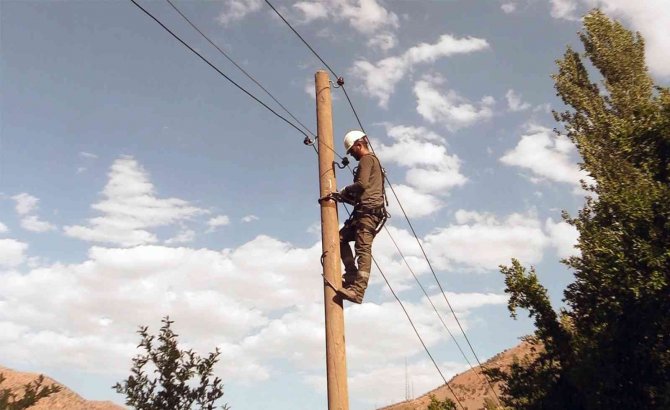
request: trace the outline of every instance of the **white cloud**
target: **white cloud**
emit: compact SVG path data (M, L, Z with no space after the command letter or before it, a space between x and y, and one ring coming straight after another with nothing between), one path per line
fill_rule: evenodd
M460 209L455 212L454 217L458 225L459 224L466 224L470 222L474 222L480 224L485 224L492 225L496 223L496 218L494 214L488 213L482 213L474 211L469 211Z
M224 4L224 10L218 15L217 19L221 24L226 25L233 22L241 20L249 14L260 10L263 4L262 0L226 0Z
M25 193L19 193L11 198L15 200L16 204L15 208L17 213L22 216L30 213L37 209L37 205L39 201L39 199L29 194Z
M359 60L354 63L352 74L365 82L364 87L365 92L378 100L381 107L387 107L390 96L394 92L396 84L415 66L421 64L431 63L441 58L457 54L469 53L485 49L490 46L486 40L472 37L458 38L445 34L434 44L422 43L407 50L402 55L389 57L381 60L376 63L372 63L366 60Z
M424 138L424 135L436 135L423 127L416 127L387 125L387 133L395 140L392 145L376 144L375 151L385 163L390 162L406 167L425 166L437 166L443 161L446 154L446 148L441 137L437 137L437 139L430 139Z
M26 260L25 252L29 246L22 242L12 239L0 239L0 266L11 267L18 266Z
M555 18L560 18L570 20L579 20L576 14L577 8L577 0L550 0L551 6L551 16Z
M560 258L567 258L571 256L578 256L580 252L575 246L578 242L579 234L576 228L564 221L554 222L552 218L548 218L545 223L545 227L552 245L556 248L557 253Z
M40 220L36 215L28 215L21 219L21 226L25 229L29 231L36 232L44 232L54 230L57 228L55 225L45 221Z
M258 220L260 218L255 215L251 214L243 217L241 219L242 222L247 223Z
M188 229L186 229L181 231L175 236L165 241L166 244L175 244L188 243L192 242L195 238L195 231Z
M207 231L207 232L211 232L215 231L218 227L229 225L230 221L229 217L225 215L219 215L217 216L212 218L206 223L209 227Z
M406 182L414 188L424 193L443 195L447 194L449 189L465 184L467 180L460 172L460 159L455 155L449 155L443 138L423 127L397 126L386 124L387 133L394 139L394 143L390 145L378 144L376 151L383 163L394 163L409 168L406 174Z
M353 28L359 32L370 36L380 31L397 28L399 24L398 16L394 13L386 9L375 0L323 0L319 1L302 1L298 2L293 5L302 15L303 22L307 23L319 19L324 19L328 18L335 21L347 21Z
M571 184L577 188L581 185L578 181L582 179L592 183L592 179L585 171L581 170L575 161L571 158L577 150L569 139L562 135L557 135L550 129L531 125L526 135L522 135L520 140L515 148L505 153L500 159L504 164L528 169L538 178L536 182L544 179Z
M267 236L258 237L236 248L219 251L149 245L124 248L92 247L82 263L42 265L24 272L0 271L4 285L0 288L0 351L20 361L38 363L42 367L57 366L78 370L112 373L125 372L136 349L138 324L147 324L155 333L163 316L170 315L182 343L204 354L217 346L222 350L221 366L217 373L228 380L234 377L237 382L255 382L275 377L276 361L287 361L302 374L305 381L318 380L324 372L323 296L319 262L320 241L307 248L299 248ZM352 377L364 385L375 375L396 369L406 357L418 357L423 351L396 301L374 302L374 290L383 283L374 272L369 296L364 305L346 305L348 351ZM422 300L405 304L429 347L449 340L427 301ZM469 313L480 306L505 303L504 295L478 293L460 294L448 293L465 329L470 327ZM12 240L0 240L0 261L16 266L25 260L26 245ZM412 264L418 260L419 251L410 233L390 227ZM397 259L388 240L381 238L376 243L376 254L388 261ZM425 363L410 364L416 383L425 372L426 386L436 382ZM360 388L361 400L370 402L393 394ZM403 287L408 275L391 274L385 270L395 286ZM444 363L443 369L450 374L461 369L457 363ZM448 327L456 332L457 325L443 312ZM417 274L428 272L426 265L418 264ZM368 342L373 335L376 341L373 346ZM442 295L431 295L435 300Z
M83 158L90 159L96 159L99 157L95 154L91 153L81 151L83 152L79 152L79 156Z
M393 187L405 211L410 218L417 218L426 216L435 213L444 206L443 202L433 195L423 193L416 189L410 186L401 184L394 184ZM394 217L402 217L402 212L390 189L389 187L387 195L389 198L389 211Z
M109 173L109 180L102 193L105 198L100 202L92 205L93 209L102 213L102 216L89 219L88 226L78 225L64 227L66 235L88 241L110 243L125 246L133 246L157 242L157 237L146 229L165 226L188 219L207 212L191 205L182 199L172 198L163 199L156 197L154 187L149 180L148 174L133 157L123 157L115 161Z
M7 227L4 223L0 222L0 233L5 233L9 231Z
M19 193L11 198L15 200L16 204L15 208L17 212L21 217L21 226L25 229L34 232L44 232L56 229L56 226L48 222L40 220L38 216L31 214L37 210L39 199L27 193Z
M348 19L352 27L363 33L373 33L384 27L390 27L394 28L398 27L398 18L396 14L387 10L383 7L375 0L360 0L356 1L338 0L335 2L342 5L339 11L343 17Z
M405 75L409 67L402 57L389 57L374 64L364 60L359 60L355 62L351 73L356 77L364 81L364 91L372 97L377 98L380 106L386 108L391 95L395 91L395 86Z
M295 307L296 302L313 303L321 298L319 267L320 246L298 249L269 237L259 237L237 249L218 252L203 249L173 248L158 246L139 246L131 249L91 247L88 260L81 263L68 265L59 263L30 270L25 273L1 272L3 285L0 289L0 322L20 324L26 328L22 338L0 346L1 351L18 359L29 358L30 348L40 347L39 361L41 365L60 364L79 368L116 369L129 359L136 343L135 328L140 324L158 325L160 318L168 313L177 323L184 343L210 349L218 343L241 344L243 340L268 323L268 312ZM15 266L23 262L26 245L13 240L0 240L0 260L3 264ZM50 345L41 343L51 337L55 342ZM237 367L245 364L233 360ZM104 346L111 348L103 355ZM77 354L65 355L77 350Z
M369 47L379 49L383 51L387 51L393 48L397 45L397 41L396 37L391 33L387 32L385 33L381 33L371 38L367 43Z
M551 106L549 103L546 103L535 106L533 109L533 112L543 112L548 114L551 113Z
M292 6L301 12L303 16L303 22L308 23L318 19L324 19L328 17L329 13L329 9L322 4L314 2L301 1L297 2Z
M512 214L501 221L489 214L480 214L472 211L468 212L460 211L456 214L457 223L444 228L439 229L425 237L427 252L431 254L436 266L441 269L445 269L455 264L463 265L478 270L495 270L501 264L508 264L512 258L517 258L527 263L536 263L542 259L544 248L548 245L549 240L542 230L540 221L533 215Z
M388 233L384 231L377 235L374 244L374 254L375 258L384 271L385 276L391 282L396 293L400 293L412 288L415 286L415 282L407 266L400 256L394 243L395 242L401 250L405 259L415 275L420 276L430 271L427 263L422 254L415 237L407 230L397 228L391 223L402 220L402 214L397 214L395 218L390 220L386 226ZM373 274L371 277L371 286L379 286L386 293L386 286L381 275ZM391 297L389 292L386 297Z
M514 112L523 111L532 107L529 103L522 101L521 96L517 94L513 89L509 89L505 95L508 105L509 110Z
M504 3L501 5L501 9L507 14L513 13L515 10L516 12L517 4L513 2L507 2L509 3Z
M435 168L430 169L418 168L410 169L406 175L406 182L422 192L445 195L452 187L464 185L467 180L459 171L460 161L457 157L453 156L445 157L445 161Z
M437 123L443 125L452 131L461 128L469 126L481 121L485 121L489 119L493 116L492 106L496 101L490 96L484 96L479 103L472 103L452 90L448 90L443 94L435 88L444 82L441 78L428 78L418 81L414 87L414 92L417 98L417 111L423 118L432 123Z

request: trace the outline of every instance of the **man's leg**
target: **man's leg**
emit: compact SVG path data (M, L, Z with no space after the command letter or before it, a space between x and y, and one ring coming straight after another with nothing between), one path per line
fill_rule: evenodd
M345 267L345 272L343 276L343 287L349 287L354 283L357 273L357 269L351 247L348 243L355 240L355 226L348 220L340 231L340 247L341 259Z
M379 221L379 217L372 215L363 215L359 220L357 225L355 241L355 248L358 271L353 285L353 289L356 293L356 303L361 303L363 299L369 280L372 262L372 245L376 232L376 228Z

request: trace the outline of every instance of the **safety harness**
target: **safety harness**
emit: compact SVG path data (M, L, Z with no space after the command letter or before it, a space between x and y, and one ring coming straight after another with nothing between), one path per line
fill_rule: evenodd
M349 219L345 222L345 226L350 221L354 220L356 214L366 214L378 216L380 219L374 231L375 236L379 233L384 226L386 222L391 216L387 211L388 201L385 190L386 172L385 168L382 167L378 158L373 154L372 156L375 158L382 174L382 194L383 200L381 206L373 209L362 207L356 204L352 213ZM356 174L358 167L353 170L355 175Z

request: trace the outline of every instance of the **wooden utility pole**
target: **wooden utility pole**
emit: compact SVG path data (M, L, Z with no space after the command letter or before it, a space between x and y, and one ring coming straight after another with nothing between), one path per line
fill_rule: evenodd
M325 315L328 403L328 410L349 410L348 397L343 308L342 299L331 287L324 282L324 295ZM317 114L317 127L320 185L320 198L337 190L334 167L333 134L331 98L329 75L324 71L318 71L315 75ZM327 281L339 288L342 282L341 273L337 205L335 201L330 200L321 202L321 218L323 262L323 274Z

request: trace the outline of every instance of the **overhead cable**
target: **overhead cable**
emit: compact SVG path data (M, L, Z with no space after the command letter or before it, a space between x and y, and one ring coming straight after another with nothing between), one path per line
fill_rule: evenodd
M389 178L385 174L384 178L388 183L395 198L398 203L403 214L417 242L439 288L457 324L480 368L485 369L477 355L452 306L447 297L445 292L427 255L423 246L420 241L408 216ZM365 130L361 120L347 92L342 79L337 74L311 46L270 2L269 0L264 0L272 9L286 24L307 47L328 69L339 80L338 82L341 86L356 119L362 131L365 133ZM499 398L494 389L489 379L485 376L489 386L496 399L500 402ZM371 148L374 154L374 150L370 143Z
M309 133L316 138L315 134L297 118L272 94L258 81L230 57L226 52L215 43L201 30L170 0L166 0L173 9L195 30L207 41L214 47L231 63L260 88L285 111L288 115L305 129Z
M391 285L383 271L376 260L373 255L372 259L392 294L401 307L415 333L427 354L447 387L454 397L461 409L465 410L465 408L448 382L424 341L404 305L393 289ZM345 211L351 216L351 214L345 204Z
M184 46L197 56L203 61L240 90L267 109L276 116L305 136L309 138L310 136L286 118L277 112L237 83L219 69L208 60L189 45L166 26L158 19L134 0L130 0L130 1L152 19Z

